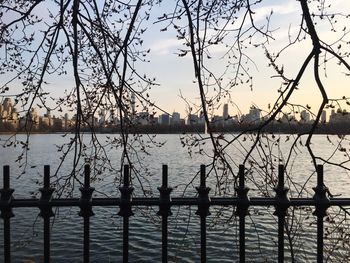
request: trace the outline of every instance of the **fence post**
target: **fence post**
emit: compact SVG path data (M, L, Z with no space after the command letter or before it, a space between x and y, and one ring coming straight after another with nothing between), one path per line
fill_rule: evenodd
M244 169L245 169L244 165L239 165L239 186L234 189L236 190L238 197L238 203L237 208L235 214L239 216L239 248L240 262L243 263L245 262L245 218L248 213L248 208L250 204L250 202L249 198L247 194L249 190L249 188L245 186L244 173Z
M198 194L199 201L198 204L198 209L195 213L200 216L201 242L201 263L205 263L206 261L206 217L211 214L209 213L210 201L209 194L210 188L206 186L206 174L205 165L201 165L200 168L200 186L196 187Z
M128 259L129 239L129 217L133 215L133 213L131 207L132 196L133 187L129 187L129 165L124 165L124 170L123 187L119 187L121 194L120 210L118 214L119 215L123 217L123 261L124 263L128 263Z
M317 186L312 189L315 191L314 199L315 201L315 210L313 214L317 216L317 261L318 263L322 263L323 261L323 237L324 233L323 224L323 217L327 216L326 215L326 211L330 205L330 201L328 197L327 198L326 193L328 189L324 184L323 169L323 165L317 165Z
M4 222L4 262L6 263L10 263L11 261L11 245L10 222L10 218L15 216L13 215L11 204L13 197L12 195L15 190L10 188L10 169L8 165L4 165L6 166L3 166L3 187L0 191L1 195L1 202L3 206L2 205L1 214L1 218L3 218Z
M172 216L171 207L171 200L170 193L172 192L172 188L168 187L168 166L163 164L162 169L162 186L157 188L158 189L160 193L159 210L156 214L162 216L162 261L163 263L167 263L168 261L167 257L168 255L168 216Z
M44 169L44 184L43 188L40 188L39 191L41 192L41 196L39 202L39 207L40 211L39 216L43 217L44 225L44 262L46 263L50 262L50 217L53 217L54 215L51 204L50 204L54 190L53 188L50 188L50 166L45 164Z
M80 208L79 216L83 217L84 222L83 223L83 245L83 262L85 263L89 263L90 261L90 256L89 258L90 252L90 217L94 215L93 211L92 210L92 194L94 190L94 188L90 186L90 167L87 163L84 167L84 186L79 189L81 191L80 206L79 204Z
M284 234L285 216L287 215L287 211L290 205L290 201L287 195L289 188L285 187L284 184L284 167L283 165L279 165L278 174L278 182L277 187L273 188L276 193L276 197L275 195L276 202L274 215L278 217L278 261L279 263L283 263L284 261Z

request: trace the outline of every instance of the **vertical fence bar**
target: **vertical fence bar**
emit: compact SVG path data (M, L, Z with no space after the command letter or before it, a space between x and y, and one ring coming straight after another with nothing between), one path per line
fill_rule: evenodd
M278 261L279 263L283 263L284 261L284 233L285 217L287 214L288 207L290 206L290 201L286 193L290 190L284 185L284 167L283 165L279 165L278 170L278 180L277 187L273 188L276 193L275 200L276 198L276 203L274 215L278 216Z
M3 187L0 191L1 195L1 202L5 204L5 205L1 210L1 217L3 218L4 222L4 227L3 231L4 235L4 262L6 263L10 263L11 261L11 239L10 222L10 218L14 216L11 206L12 196L12 192L13 194L14 190L10 188L10 169L8 165L4 165L6 166L3 166Z
M324 246L323 237L324 233L323 228L323 217L319 216L317 216L317 261L318 263L322 263L323 261L323 244Z
M118 214L119 215L123 217L123 261L124 263L128 263L129 249L129 217L133 215L133 213L131 207L131 196L133 189L132 187L129 187L129 165L125 165L124 168L124 174L123 187L120 187L119 189L121 193L121 199L120 210Z
M125 216L123 218L123 261L124 263L128 263L128 256L129 256L128 252L129 246L129 217Z
M45 164L44 169L44 180L43 178L44 183L43 188L39 189L41 193L41 197L39 201L39 207L40 211L39 215L43 218L44 242L44 262L46 263L50 262L50 217L54 216L50 203L54 189L50 187L50 166Z
M316 208L313 214L317 216L317 261L318 263L322 263L323 261L323 246L324 242L323 237L324 236L323 217L326 216L327 212L326 211L330 205L330 201L328 197L327 198L326 193L328 189L324 184L323 167L322 165L317 165L317 186L312 189L315 191L314 199L315 201L315 208Z
M44 262L50 262L50 217L44 216ZM45 165L44 168L44 188L49 188L50 186L50 167L47 165Z
M158 188L158 189L160 193L160 201L159 210L157 214L161 216L162 216L162 261L163 263L167 263L168 261L168 216L172 215L170 207L171 200L170 197L171 190L173 189L168 187L168 166L163 164L162 169L162 186Z
M250 203L249 198L247 194L249 190L249 188L245 187L244 169L245 169L244 165L239 165L239 171L238 175L239 179L239 184L236 188L237 193L238 197L238 202L237 209L235 214L239 216L239 253L240 263L246 262L245 261L245 218L248 213L249 201Z
M201 263L205 263L206 261L206 217L211 214L209 213L210 201L209 194L210 188L206 186L206 174L205 165L201 165L200 168L200 186L196 188L199 195L199 200L198 209L195 213L200 216L200 220L201 242Z
M80 209L79 216L83 216L83 262L85 263L89 263L90 261L90 217L94 215L92 208L91 201L92 203L92 194L94 190L94 188L90 187L90 167L87 163L84 167L84 186L80 188L81 193L80 204Z

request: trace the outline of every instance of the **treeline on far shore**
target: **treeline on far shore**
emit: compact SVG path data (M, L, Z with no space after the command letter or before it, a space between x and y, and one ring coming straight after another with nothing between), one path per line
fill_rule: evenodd
M229 133L250 132L254 132L260 129L264 132L269 133L275 133L296 134L309 133L312 129L312 123L294 123L272 122L262 128L261 123L249 124L242 123L230 125L211 125L211 131L217 133ZM205 124L183 125L169 125L153 124L151 125L130 125L123 128L124 132L130 133L161 134L184 133L206 133ZM33 133L58 133L62 132L73 133L75 128L72 126L67 128L59 127L40 127L36 126L15 128L11 125L7 125L3 122L0 126L0 132L5 133L17 132L22 133L29 131ZM314 132L316 134L350 134L350 123L342 123L323 123L318 124ZM121 133L122 129L120 125L112 125L108 126L81 126L81 132L112 133Z

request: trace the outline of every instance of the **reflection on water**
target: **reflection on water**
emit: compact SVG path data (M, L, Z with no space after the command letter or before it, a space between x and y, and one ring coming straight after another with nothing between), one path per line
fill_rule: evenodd
M161 164L166 163L169 167L169 184L176 187L171 196L180 195L198 171L200 163L208 163L209 157L196 155L188 156L186 148L179 147L179 135L159 135L159 140L166 142L164 147L151 149L151 155L143 156L143 160L152 176L147 178L150 189L158 195L157 188L160 184ZM50 164L52 171L59 165L59 156L55 147L66 140L59 135L33 135L28 163L30 166L20 179L16 179L21 170L15 160L21 149L0 149L0 165L9 164L11 168L11 187L15 189L14 197L28 197L41 186L36 183L41 180L43 165ZM95 215L91 219L91 262L121 262L122 250L122 219L117 215L119 207L93 208ZM199 218L195 214L196 208L183 207L179 210L173 206L173 216L169 217L169 262L199 262L200 245ZM277 262L277 230L276 218L272 215L274 208L261 210L251 207L250 214L246 220L246 251L249 262ZM207 218L208 229L207 250L208 262L238 262L238 227L232 206L222 211L217 207L211 207L212 215ZM134 209L135 215L130 218L130 262L161 262L161 229L160 218L155 215L157 211L138 208ZM14 209L15 216L11 221L12 255L15 262L22 262L27 259L42 262L43 241L42 236L42 219L38 217L38 209L26 208ZM78 216L78 208L63 208L56 212L56 217L52 225L51 247L53 262L67 262L67 256L71 262L82 262L82 218ZM300 230L301 235L292 238L296 262L314 262L316 254L316 234L314 222L315 218L307 217L304 210L296 210L301 214L298 218L305 228ZM344 170L330 166L325 166L325 183L336 194L346 194L349 187L349 179ZM294 179L302 185L305 179L312 174L313 167L305 149L301 149L293 158ZM118 183L114 181L115 174L106 172L102 180L91 183L96 189L95 195L100 196L99 192L104 192L114 196L119 196ZM322 136L315 138L319 154L330 155L334 149ZM121 159L118 152L110 152L110 158L117 163ZM289 244L286 238L286 261L290 261ZM186 196L194 196L195 190L191 185ZM236 158L235 163L241 163L233 148L231 158ZM62 173L69 171L69 159L62 169ZM315 181L313 177L307 184L308 189L315 185ZM333 155L333 162L344 157L341 155ZM254 195L254 185L248 183L251 189L249 194ZM135 195L140 195L140 189L136 186ZM198 185L198 177L193 182L194 186ZM289 145L281 145L288 150ZM79 198L79 190L74 194ZM0 236L0 247L3 240ZM208 184L214 183L209 180ZM2 223L0 229L2 234ZM0 256L0 261L4 259Z

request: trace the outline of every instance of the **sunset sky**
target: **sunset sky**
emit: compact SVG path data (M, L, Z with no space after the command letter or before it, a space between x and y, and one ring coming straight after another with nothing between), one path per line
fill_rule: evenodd
M171 28L165 32L161 32L164 24L153 23L158 16L172 9L175 1L167 0L154 10L144 38L144 49L151 49L149 57L150 63L138 63L137 68L141 73L145 73L155 77L160 86L153 87L150 93L151 99L160 107L170 113L177 110L183 117L186 113L186 103L180 98L180 94L194 102L199 103L199 95L197 86L193 84L194 76L191 54L184 57L178 57L179 50L184 48L180 41L176 39L176 31ZM267 67L268 62L263 47L251 48L244 50L255 63L250 65L250 73L253 77L253 90L247 85L240 85L231 89L231 99L243 113L247 112L252 104L266 110L269 103L273 104L278 95L277 91L281 84L280 80L272 77L276 73ZM267 47L270 52L276 52L286 45L296 34L301 20L301 14L299 1L293 0L278 1L266 0L252 8L256 25L266 24L266 17L273 11L269 27L274 30L273 34L274 38ZM338 98L349 95L349 81L344 77L345 67L338 66L337 61L331 60L327 63L326 75L321 66L320 72L330 98ZM293 79L302 63L312 48L310 39L306 39L290 47L276 62L283 67L287 77ZM297 91L291 99L292 102L303 105L309 104L315 113L321 101L321 95L316 86L312 76L312 70L310 66ZM325 21L316 25L320 38L327 43L332 43L347 30L341 31L349 23L349 19L338 19L336 26L337 32L330 32L331 26ZM219 74L226 69L227 60L224 56L226 49L224 45L217 45L209 50L212 59L205 61L206 65L215 72ZM48 79L49 83L47 90L51 92L53 96L58 96L74 85L73 75ZM350 14L350 5L347 0L338 0L336 1L315 1L327 4L331 3L332 7L325 12ZM230 105L230 114L234 115L239 112ZM236 73L230 69L225 77L231 77ZM6 76L0 76L0 80L2 84ZM223 108L219 108L216 113L221 114ZM349 35L345 35L345 40L350 41ZM41 11L45 12L48 8L43 6ZM309 8L315 11L314 5ZM343 51L349 50L347 45ZM228 102L223 99L222 104Z
M197 87L191 82L194 78L191 56L180 58L176 54L181 46L172 32L163 32L157 34L153 33L148 43L152 51L151 62L149 68L157 75L157 79L162 87L154 88L152 94L157 98L161 98L157 103L171 113L174 109L183 113L186 106L179 97L180 90L185 97L193 98L198 101ZM247 112L250 106L254 104L266 110L267 105L274 102L278 95L277 91L280 86L280 79L270 78L276 73L266 66L268 62L262 48L250 48L249 54L256 64L256 68L250 67L254 85L252 91L247 84L232 88L231 96L233 100L243 112ZM288 43L288 30L292 33L298 30L301 16L299 2L294 0L286 0L283 5L276 4L276 1L265 1L259 6L252 9L255 13L254 19L257 24L264 21L267 15L273 10L271 27L276 30L273 35L275 39L268 48L272 51L276 51ZM335 62L329 61L327 67L327 78L321 68L320 72L330 98L339 98L349 94L349 80L344 77L345 67L338 67ZM291 47L278 61L283 66L288 77L293 78L306 57L312 49L311 41L308 39ZM304 105L309 104L315 112L321 100L321 95L314 82L312 69L308 69L302 81L298 91L292 98L293 102ZM340 29L337 33L330 32L330 27L326 24L316 25L320 38L330 43L342 34L341 30L346 24L343 19L335 26ZM222 56L225 50L223 46L217 46L211 53L212 57L221 58L214 61L207 61L211 67L218 71L226 66L225 60ZM350 5L346 0L325 2L333 4L331 10L338 12L350 13ZM222 112L221 108L218 113Z

